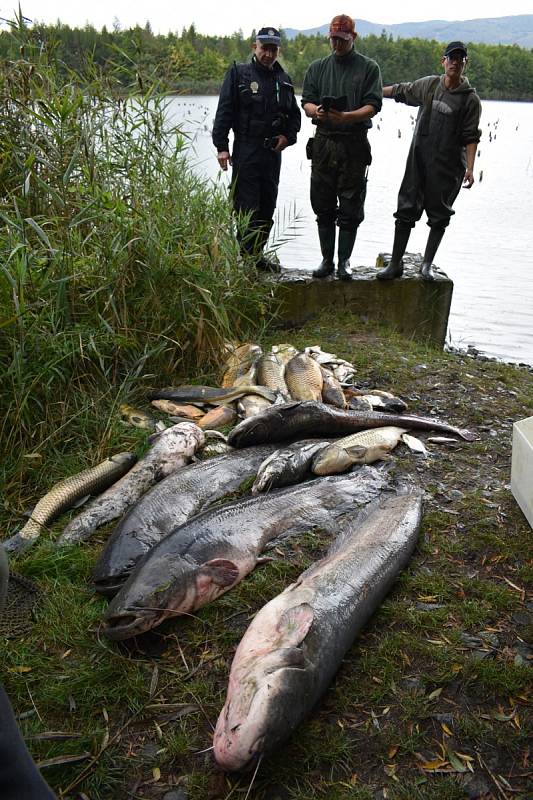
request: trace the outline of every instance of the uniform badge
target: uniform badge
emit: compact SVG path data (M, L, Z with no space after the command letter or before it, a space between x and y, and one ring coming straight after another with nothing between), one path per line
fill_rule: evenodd
M255 94L257 93L259 88L259 84L255 81L252 81L250 84L250 88L253 94Z
M276 32L274 30L270 29L268 31L268 35L270 36L274 36Z

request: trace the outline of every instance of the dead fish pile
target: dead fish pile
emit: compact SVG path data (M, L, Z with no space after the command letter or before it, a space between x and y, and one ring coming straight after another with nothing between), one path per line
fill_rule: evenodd
M136 505L124 516L112 533L94 569L93 582L97 592L112 595L120 589L139 561L154 545L194 515L199 513L216 500L235 492L247 478L255 475L260 464L276 445L265 445L234 451L230 454L186 466L174 472L146 492Z
M351 363L333 354L322 351L319 346L306 347L303 353L290 344L273 345L270 352L264 353L258 345L249 343L241 345L228 344L227 349L230 354L223 368L221 387L186 385L154 390L149 394L153 407L170 415L173 422L194 419L201 428L220 429L234 424L238 415L245 419L258 415L274 404L281 404L295 400L321 401L343 410L349 406L361 410L404 411L407 404L389 393L377 389L366 393L353 386L343 387L347 380L353 380L355 369ZM213 406L219 406L219 411L213 411Z
M150 437L151 447L144 457L122 478L109 489L89 504L84 511L67 525L58 541L58 546L70 545L88 539L97 528L119 517L140 498L148 488L188 462L198 448L204 444L204 434L198 426L191 422L186 422L171 427Z
M137 459L133 453L120 453L105 460L95 467L87 469L56 484L37 504L33 510L30 518L26 524L19 532L9 539L3 542L4 548L9 552L21 552L26 550L34 544L43 529L58 517L65 511L71 508L81 499L89 495L98 494L120 479L133 465Z
M138 635L158 625L169 617L192 613L229 590L254 569L267 545L274 540L319 528L328 531L335 530L340 516L355 505L362 506L374 499L387 485L387 476L372 467L363 467L349 475L318 479L308 483L228 504L203 512L173 531L151 549L112 601L106 613L104 632L111 639L123 639Z
M421 519L421 495L414 493L389 498L364 511L349 524L335 542L325 558L311 566L300 578L258 612L237 648L232 664L226 702L218 720L214 736L214 756L221 769L232 771L249 768L261 757L271 752L291 734L324 693L358 632L374 612L401 570L408 562L416 543Z

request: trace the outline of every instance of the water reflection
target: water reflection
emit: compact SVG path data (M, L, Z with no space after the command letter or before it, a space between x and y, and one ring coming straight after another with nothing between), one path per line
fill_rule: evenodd
M437 255L437 263L455 282L449 325L449 337L452 344L463 347L470 344L488 355L505 360L533 364L533 228L530 217L533 206L533 104L483 101L482 126L483 133L475 166L476 182L471 190L462 190L455 204L456 213ZM393 235L393 213L417 110L385 100L383 110L375 119L375 126L370 134L374 162L370 168L365 220L360 227L352 264L374 264L377 253L391 250ZM314 269L321 259L313 214L309 202L310 167L305 155L305 143L313 131L310 121L304 117L298 143L284 152L278 204L277 236L287 241L279 248L280 259L286 268ZM193 157L197 171L215 180L229 183L229 176L219 171L210 135L217 97L174 98L168 107L173 121L182 123L193 136ZM409 242L409 251L423 252L428 230L423 219L416 227Z

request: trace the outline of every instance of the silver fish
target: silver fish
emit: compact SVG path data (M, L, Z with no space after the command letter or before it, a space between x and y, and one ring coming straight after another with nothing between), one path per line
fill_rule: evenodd
M339 408L346 408L346 401L341 384L334 375L334 374L324 367L321 367L323 382L322 390L321 394L323 403L324 402Z
M256 479L252 487L252 495L275 488L291 485L298 483L310 472L312 462L318 452L330 444L326 441L314 441L309 443L299 442L282 450L277 450L268 457L259 467Z
M257 395L246 395L239 399L237 404L239 412L245 419L256 415L269 408L272 404L264 398Z
M407 565L415 546L421 522L421 497L418 492L386 499L353 518L331 548L326 557L306 570L297 581L263 607L254 618L238 647L232 663L226 702L219 717L214 736L214 756L219 766L226 772L247 769L286 740L326 691L342 660L358 633L380 604L398 574Z
M229 433L228 442L232 447L241 447L268 442L279 442L313 436L326 438L366 429L388 426L399 426L415 430L434 430L446 433L452 433L468 441L476 439L476 435L466 429L459 429L433 419L407 415L392 415L369 411L365 412L345 411L317 402L295 402L271 407L261 414L240 423Z
M138 562L152 547L175 529L219 499L236 491L246 479L254 476L265 457L273 451L274 445L264 445L259 447L240 450L226 455L186 466L174 472L146 492L136 505L121 519L108 541L94 569L93 580L96 590L103 594L114 594L124 583Z
M277 356L277 357L284 366L296 355L298 354L298 350L293 345L284 343L277 345L272 345L271 352Z
M55 484L52 488L36 505L29 520L19 532L2 544L8 552L21 552L32 546L39 537L41 531L45 528L62 513L75 505L77 501L88 495L97 494L116 482L135 464L136 456L131 453L120 453L109 458L92 468L87 469Z
M191 613L229 590L254 569L269 541L316 529L335 530L340 516L355 505L363 505L376 497L386 484L387 477L372 467L361 467L359 471L349 475L315 480L304 484L228 504L202 513L176 529L153 548L141 562L111 603L105 616L105 634L112 639L125 639L142 633L158 625L166 618Z
M191 422L185 422L173 426L150 437L151 447L142 459L119 481L115 485L93 501L76 517L68 524L57 542L58 546L70 545L88 539L97 528L120 516L139 499L146 490L175 470L187 463L197 449L204 444L204 434L198 426Z

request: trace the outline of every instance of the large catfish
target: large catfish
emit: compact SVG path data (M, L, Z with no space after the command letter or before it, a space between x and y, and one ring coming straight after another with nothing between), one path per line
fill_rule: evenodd
M476 438L475 434L431 419L412 415L386 414L377 412L351 411L338 409L319 402L307 401L276 405L253 417L242 421L229 433L228 442L232 447L242 447L261 444L267 442L279 442L308 437L320 437L325 438L344 435L361 430L386 426L396 426L417 430L435 430L445 433L452 433L469 441Z
M108 541L94 569L93 580L96 590L103 594L113 595L119 590L141 558L156 544L177 527L185 523L188 519L206 509L212 502L237 490L245 480L255 475L261 463L274 449L276 445L265 445L258 447L235 450L231 453L186 466L170 475L150 489L128 513L119 522Z
M228 591L254 569L267 545L274 540L316 529L335 531L343 514L374 499L387 484L386 474L371 467L362 467L349 475L318 479L305 484L238 501L204 512L173 531L147 554L112 601L106 613L104 633L111 639L124 639L140 634L158 625L166 618L191 613Z
M226 702L218 721L214 737L214 753L217 763L226 771L244 770L273 750L290 735L327 689L343 658L359 631L376 609L399 573L406 565L415 546L421 519L421 495L417 492L384 499L362 522L356 515L334 543L327 556L303 573L298 580L259 611L239 644L232 663Z

